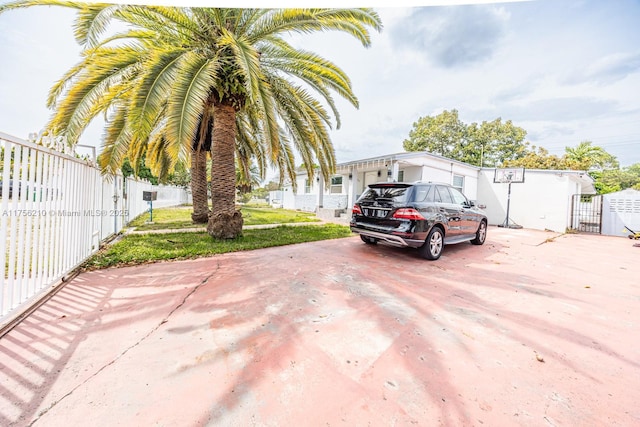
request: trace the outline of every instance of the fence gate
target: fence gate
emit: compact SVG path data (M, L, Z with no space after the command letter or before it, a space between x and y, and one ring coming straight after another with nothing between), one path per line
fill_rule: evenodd
M595 233L600 234L602 231L602 225L603 199L602 195L594 195L576 194L572 196L571 223L571 228L580 232Z

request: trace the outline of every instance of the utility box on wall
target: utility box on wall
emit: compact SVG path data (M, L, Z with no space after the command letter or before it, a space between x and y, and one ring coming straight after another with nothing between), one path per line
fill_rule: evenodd
M157 191L143 191L143 201L153 201L157 200Z

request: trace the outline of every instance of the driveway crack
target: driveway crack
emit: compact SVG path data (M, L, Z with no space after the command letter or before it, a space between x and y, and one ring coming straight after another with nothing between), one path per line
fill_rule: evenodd
M210 278L216 274L220 267L219 263L216 263L216 266L213 272L207 276L191 289L179 303L154 327L146 334L133 344L125 349L112 360L100 368L90 376L74 387L67 393L52 403L46 408L39 412L37 416L28 425L29 427L33 426L40 418L48 413L52 409L68 397L72 395L75 391L87 383L116 362L131 350L138 346L160 328L160 326L168 322L171 316L187 302L187 301L198 289L206 284Z

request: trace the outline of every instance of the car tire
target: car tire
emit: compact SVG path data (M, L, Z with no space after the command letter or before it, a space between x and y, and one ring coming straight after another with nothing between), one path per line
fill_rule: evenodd
M444 246L444 235L442 229L438 227L433 227L429 233L426 239L424 244L418 249L422 257L429 260L437 260L441 256Z
M373 245L377 244L377 240L374 238L362 235L360 235L361 240L365 243L368 244Z
M487 229L487 224L485 220L481 221L477 231L475 239L471 240L471 243L475 245L483 245L486 239Z

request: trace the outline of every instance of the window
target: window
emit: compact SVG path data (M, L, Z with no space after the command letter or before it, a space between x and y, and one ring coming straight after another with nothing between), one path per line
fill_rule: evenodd
M331 184L330 193L333 194L341 194L342 192L342 185L343 177L341 176L331 177Z
M443 186L437 186L437 189L442 203L446 203L453 204L454 202L451 196L448 188ZM438 201L437 199L436 197L436 201Z
M311 181L309 179L305 179L305 188L304 193L307 194L311 193Z
M401 169L398 173L398 179L397 177L398 182L404 182L404 171L402 170Z
M406 203L407 199L407 189L410 187L395 187L387 185L383 185L379 187L378 186L370 187L358 198L358 201L367 201L390 202L398 204Z
M453 178L452 186L461 192L463 192L464 186L464 176L458 175L454 175Z
M430 186L417 186L415 192L416 190L416 194L414 198L416 202L421 202L430 201L427 198L429 194ZM433 201L433 195L430 200Z
M450 189L450 192L453 198L455 204L466 206L468 205L467 199L466 198L461 192L456 189Z

